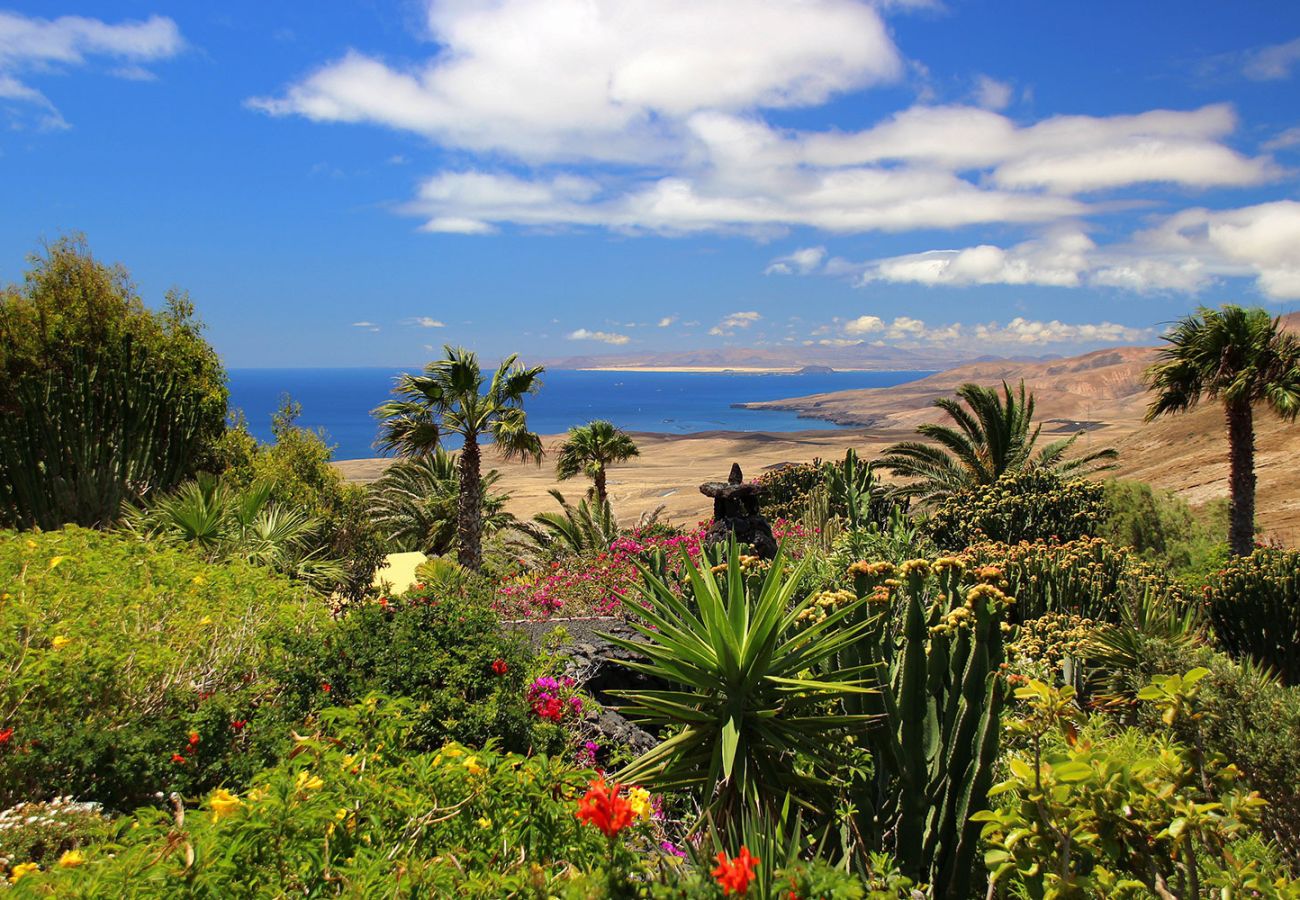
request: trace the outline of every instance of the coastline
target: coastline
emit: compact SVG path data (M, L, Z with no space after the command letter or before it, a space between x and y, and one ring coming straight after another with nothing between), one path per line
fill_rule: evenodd
M570 371L701 374L786 375L796 375L803 374L804 366L776 367L717 366L593 366L570 369ZM833 372L838 373L892 372L900 370L893 368L879 368L841 367L835 366Z

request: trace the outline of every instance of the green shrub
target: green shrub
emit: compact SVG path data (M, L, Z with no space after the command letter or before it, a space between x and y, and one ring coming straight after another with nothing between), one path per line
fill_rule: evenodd
M18 862L32 862L45 867L57 862L65 853L107 841L117 828L96 803L79 802L67 797L56 797L46 802L23 802L0 812L0 859Z
M1172 492L1153 490L1150 484L1128 480L1109 480L1104 485L1107 513L1096 534L1118 545L1127 546L1143 558L1162 567L1166 571L1187 581L1200 581L1227 562L1227 501L1218 501L1198 516L1187 503Z
M983 539L1012 544L1022 541L1045 540L1055 542L1066 542L1096 533L1105 513L1102 485L1082 478L1066 478L1041 468L1005 474L992 484L975 486L959 491L941 503L927 521L927 530L941 549L959 550Z
M23 284L0 288L0 525L52 529L66 523L100 526L116 519L121 504L170 487L211 463L213 447L223 430L227 395L224 371L215 352L201 336L202 328L186 295L170 292L163 312L147 310L122 266L106 266L93 258L83 238L71 236L46 247L45 255L33 256Z
M1054 897L1176 896L1243 895L1290 896L1295 889L1275 855L1257 839L1256 827L1265 802L1240 787L1238 772L1221 758L1206 757L1196 747L1133 729L1112 730L1101 718L1088 719L1074 704L1073 691L1032 681L1015 692L1025 714L1008 725L1028 743L1027 751L1010 756L1008 778L994 789L996 808L974 814L973 820L986 823L982 835L990 847L984 858L994 883L1013 890L1015 896ZM1159 679L1139 694L1171 722L1196 715L1198 681L1206 674L1204 669Z
M789 463L765 471L755 480L763 489L760 501L760 512L771 521L799 519L803 514L810 495L825 484L825 473L819 459L810 463Z
M497 614L478 594L466 597L436 592L426 587L413 589L404 596L357 605L342 616L329 631L296 648L297 664L281 674L287 692L282 702L298 717L327 704L347 705L374 691L416 701L419 705L413 721L413 736L421 748L433 748L450 739L477 746L495 738L506 749L522 751L529 747L530 717L525 688L531 653L519 636L504 632Z
M282 638L318 633L328 621L323 603L283 580L245 564L210 565L188 555L129 537L71 527L57 532L22 534L0 531L0 660L0 733L9 732L0 747L0 805L66 794L119 810L150 801L156 791L192 791L243 778L277 749L284 732L270 703L277 690L267 672L283 663Z
M1213 579L1206 591L1206 604L1217 642L1234 657L1250 656L1261 664L1273 668L1290 685L1300 685L1300 551L1260 549L1248 557L1235 559Z

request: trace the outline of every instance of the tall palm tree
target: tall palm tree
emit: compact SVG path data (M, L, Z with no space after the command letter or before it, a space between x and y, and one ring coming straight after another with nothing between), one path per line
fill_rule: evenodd
M1202 397L1223 401L1228 435L1230 466L1230 551L1235 555L1248 555L1253 549L1255 493L1253 409L1263 402L1286 421L1294 421L1300 411L1300 342L1294 334L1281 330L1279 321L1270 317L1265 309L1226 305L1218 310L1202 307L1194 315L1183 318L1163 337L1167 344L1146 374L1148 387L1157 395L1148 407L1147 420L1192 409Z
M422 374L401 374L393 393L398 397L377 407L372 413L381 420L377 448L411 458L436 454L445 433L459 435L463 441L458 460L459 486L457 509L458 562L474 572L482 565L482 514L484 495L481 473L481 440L490 440L505 459L532 459L540 464L543 452L540 436L528 430L523 400L538 389L543 368L517 366L515 354L502 361L488 381L473 351L445 345L443 357L426 364Z
M936 399L933 405L945 411L956 423L956 428L940 424L922 424L916 430L936 443L911 441L895 444L885 450L879 463L889 471L914 480L896 490L897 495L914 497L927 502L939 502L968 487L995 483L1005 473L1038 468L1065 474L1083 474L1111 468L1117 453L1108 447L1066 460L1066 455L1082 432L1055 441L1034 452L1042 425L1033 425L1034 401L1032 393L1027 393L1022 379L1015 394L1004 381L1001 394L996 389L966 382L957 389L956 396Z
M434 454L395 462L370 488L370 513L373 521L397 551L420 551L432 556L441 556L456 545L459 474L457 456L438 448ZM483 534L487 535L513 523L515 518L503 508L510 495L491 493L500 475L495 469L483 474Z
M593 479L595 496L600 505L608 500L606 485L606 470L608 466L639 456L639 450L631 437L623 430L604 420L595 420L586 425L570 428L566 440L560 445L557 463L557 476L559 480L566 480L582 472Z

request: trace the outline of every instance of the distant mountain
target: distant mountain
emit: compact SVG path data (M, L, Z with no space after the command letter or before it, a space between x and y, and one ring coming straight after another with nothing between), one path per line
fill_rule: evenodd
M858 345L846 348L808 346L741 348L737 347L709 348L681 351L583 355L552 359L544 363L551 369L623 368L780 369L800 369L810 367L826 367L838 370L942 370L964 363L987 358L968 351L941 348L925 349L908 349L886 346Z

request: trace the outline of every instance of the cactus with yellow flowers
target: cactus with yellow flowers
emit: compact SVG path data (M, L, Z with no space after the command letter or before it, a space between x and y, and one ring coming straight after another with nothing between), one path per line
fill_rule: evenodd
M980 829L969 816L985 806L998 747L999 719L1007 691L999 671L1004 659L1005 610L1013 601L997 585L1002 573L994 569L971 570L959 556L909 561L895 567L888 563L857 563L849 568L856 594L875 615L871 629L840 661L843 666L874 665L879 691L848 698L849 712L880 717L868 735L874 761L874 776L862 783L854 798L860 834L895 855L905 875L931 885L935 896L968 896Z

